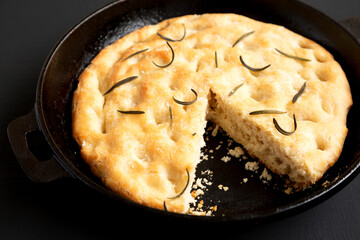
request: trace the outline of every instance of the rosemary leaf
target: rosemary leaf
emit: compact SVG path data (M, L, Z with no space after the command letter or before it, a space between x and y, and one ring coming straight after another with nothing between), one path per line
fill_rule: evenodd
M217 52L215 50L215 65L217 69L218 67L218 63L217 56Z
M254 33L256 31L253 31L246 33L239 37L235 42L232 47L234 47L241 41L245 38Z
M136 79L137 78L139 77L137 76L133 76L126 78L120 81L115 84L107 91L102 95L104 96L106 95L112 91L116 88L124 84Z
M306 86L306 82L305 81L301 88L296 95L295 94L292 100L292 103L295 103L300 96L304 91Z
M159 65L155 63L152 61L152 63L156 66L160 68L165 68L171 65L174 59L175 55L174 51L170 44L166 41L166 42L169 47L171 51L172 55L171 61L167 64L162 66L163 65Z
M228 94L228 96L232 96L241 86L243 86L244 83L242 83L238 85Z
M249 115L253 115L268 114L282 114L286 113L285 111L275 110L257 110L259 111L254 111L249 113Z
M240 56L240 60L243 65L247 68L252 71L256 71L256 72L264 70L269 67L272 65L270 64L264 67L260 68L254 68L247 65L242 58L242 56Z
M166 41L175 42L179 42L183 40L185 38L186 34L186 29L184 24L182 24L183 26L184 31L183 35L180 39L176 40L166 37L158 32L157 31L157 35Z
M116 110L119 112L123 114L143 114L146 112L142 111L128 111Z
M295 114L293 114L294 128L295 129L291 132L288 132L281 128L277 122L275 118L273 118L273 122L275 127L281 134L286 135L288 136L292 134L296 131L297 127L297 123L296 121Z
M163 205L164 209L167 213L168 211L166 206L166 202L164 200Z
M275 48L276 51L285 56L289 58L296 59L294 60L306 61L310 61L312 60L308 59L292 55L290 55L279 50L280 49Z
M173 121L172 109L170 105L169 107L169 111L170 123L170 129L172 129Z
M190 177L188 169L186 167L187 178L187 182L183 190L177 195L173 197L168 197L168 199L174 199L178 198L184 193L188 186L190 181Z
M177 103L183 105L190 105L196 102L197 100L197 96L198 96L196 91L193 89L190 90L194 93L195 97L195 99L191 101L181 101L174 98L176 97L173 97L173 100Z
M134 56L144 52L148 50L149 48L145 49L144 49L136 52L128 56L121 61L124 61Z

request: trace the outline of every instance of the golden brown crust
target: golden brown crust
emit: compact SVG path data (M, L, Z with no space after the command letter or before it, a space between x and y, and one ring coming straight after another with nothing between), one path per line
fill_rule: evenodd
M339 157L347 131L346 120L348 110L352 103L349 86L341 67L325 49L310 40L279 26L260 22L234 14L206 14L179 17L141 28L118 40L101 51L79 77L79 84L73 99L73 136L80 146L82 155L93 171L112 190L139 203L162 209L165 200L168 211L186 212L191 201L190 188L177 199L168 199L181 192L187 181L186 168L190 174L190 184L194 177L195 168L199 160L200 148L204 143L202 137L206 121L210 91L216 94L217 101L238 118L251 123L262 131L273 144L278 145L281 153L292 161L300 170L304 183L315 182ZM282 135L274 128L271 115L249 116L249 112L261 109L279 109L288 113L275 116L282 128L289 130L293 128L292 113L296 114L298 129L291 137ZM172 54L166 42L155 33L159 32L168 38L179 39L183 34L183 25L186 29L186 38L179 42L169 42L176 56L171 65L165 68L159 68L153 64L164 65L170 62ZM131 76L139 77L115 89L107 95L102 95L117 82ZM176 103L173 98L185 101L194 99L192 88L198 93L197 100L194 104L184 106ZM249 66L261 67L271 64L266 70L255 72L244 67L240 61L240 55ZM299 61L281 55L275 48L292 55L304 57L312 61ZM305 91L295 103L291 102L292 98L299 90L305 81L307 83ZM255 31L233 47L240 35ZM138 115L120 113L116 110L146 112ZM230 97L228 92L241 83L245 84ZM169 107L171 107L173 120L171 125ZM131 54L148 49L127 59ZM219 122L211 114L207 117ZM285 173L271 167L274 172ZM217 68L215 62L215 51L217 55Z

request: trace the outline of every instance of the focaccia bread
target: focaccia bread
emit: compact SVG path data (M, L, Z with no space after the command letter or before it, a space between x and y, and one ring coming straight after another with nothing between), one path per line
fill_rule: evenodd
M326 50L314 42L280 26L256 21L236 14L206 14L184 16L163 21L155 25L146 26L123 37L101 51L79 77L79 83L73 98L73 136L80 146L83 159L88 163L92 171L113 191L129 199L148 206L175 212L187 212L193 199L189 192L195 175L195 169L200 160L200 149L204 144L203 135L207 119L221 126L235 141L242 144L252 156L256 157L272 171L281 175L287 175L292 181L305 186L316 182L339 158L347 132L346 119L352 100L348 82L340 66Z

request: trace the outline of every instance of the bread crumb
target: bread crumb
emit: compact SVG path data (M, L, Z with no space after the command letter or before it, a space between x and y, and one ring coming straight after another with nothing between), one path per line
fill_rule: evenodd
M208 155L207 155L202 152L200 154L200 159L203 160L208 160Z
M228 152L228 154L229 154L234 157L238 158L243 155L244 155L244 151L239 147L235 147L234 149L230 149Z
M190 210L190 212L192 215L201 216L205 216L205 213L201 211L196 211Z
M324 187L328 186L330 183L327 179L322 185Z
M203 178L204 184L208 185L208 186L212 185L212 181L211 183L208 179L204 178L204 180Z
M221 158L221 161L225 162L225 163L231 160L232 159L228 156L225 156Z
M246 183L248 182L248 178L243 178L243 182Z
M217 135L219 127L219 125L216 125L214 129L213 130L211 135L214 137Z
M209 169L208 169L201 171L201 175L196 178L197 179L193 181L191 195L194 199L194 200L190 205L189 214L198 215L205 216L203 215L212 216L214 211L212 206L208 203L206 203L206 200L202 198L207 190L208 192L208 186L212 185L212 181L213 173L214 172Z
M290 195L293 189L290 187L289 187L285 190L284 191L285 193L289 195L289 193Z
M218 187L220 190L227 191L229 190L229 187L225 186L224 187L221 183L219 186L218 184Z
M251 171L256 172L259 168L258 162L250 162L250 161L245 164L245 169Z
M271 181L272 177L269 172L268 172L266 168L264 168L264 169L261 175L260 174L260 179L265 179L263 180Z
M204 184L203 186L201 182L202 180L203 179L199 178L196 180L196 184L192 187L197 188L198 188L198 187L202 189L206 188L205 187Z

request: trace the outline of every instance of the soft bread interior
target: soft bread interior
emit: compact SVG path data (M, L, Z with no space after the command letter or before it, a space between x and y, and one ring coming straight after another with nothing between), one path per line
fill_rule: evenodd
M269 135L268 132L256 125L255 121L251 121L240 113L236 113L231 105L221 100L215 93L211 92L209 102L209 107L207 119L217 124L226 131L227 134L237 142L243 145L244 147L251 156L259 159L263 163L272 171L281 175L288 175L291 180L301 185L307 185L311 183L307 180L312 178L307 175L307 171L305 171L298 165L302 164L291 160L279 143L275 142L276 140Z

